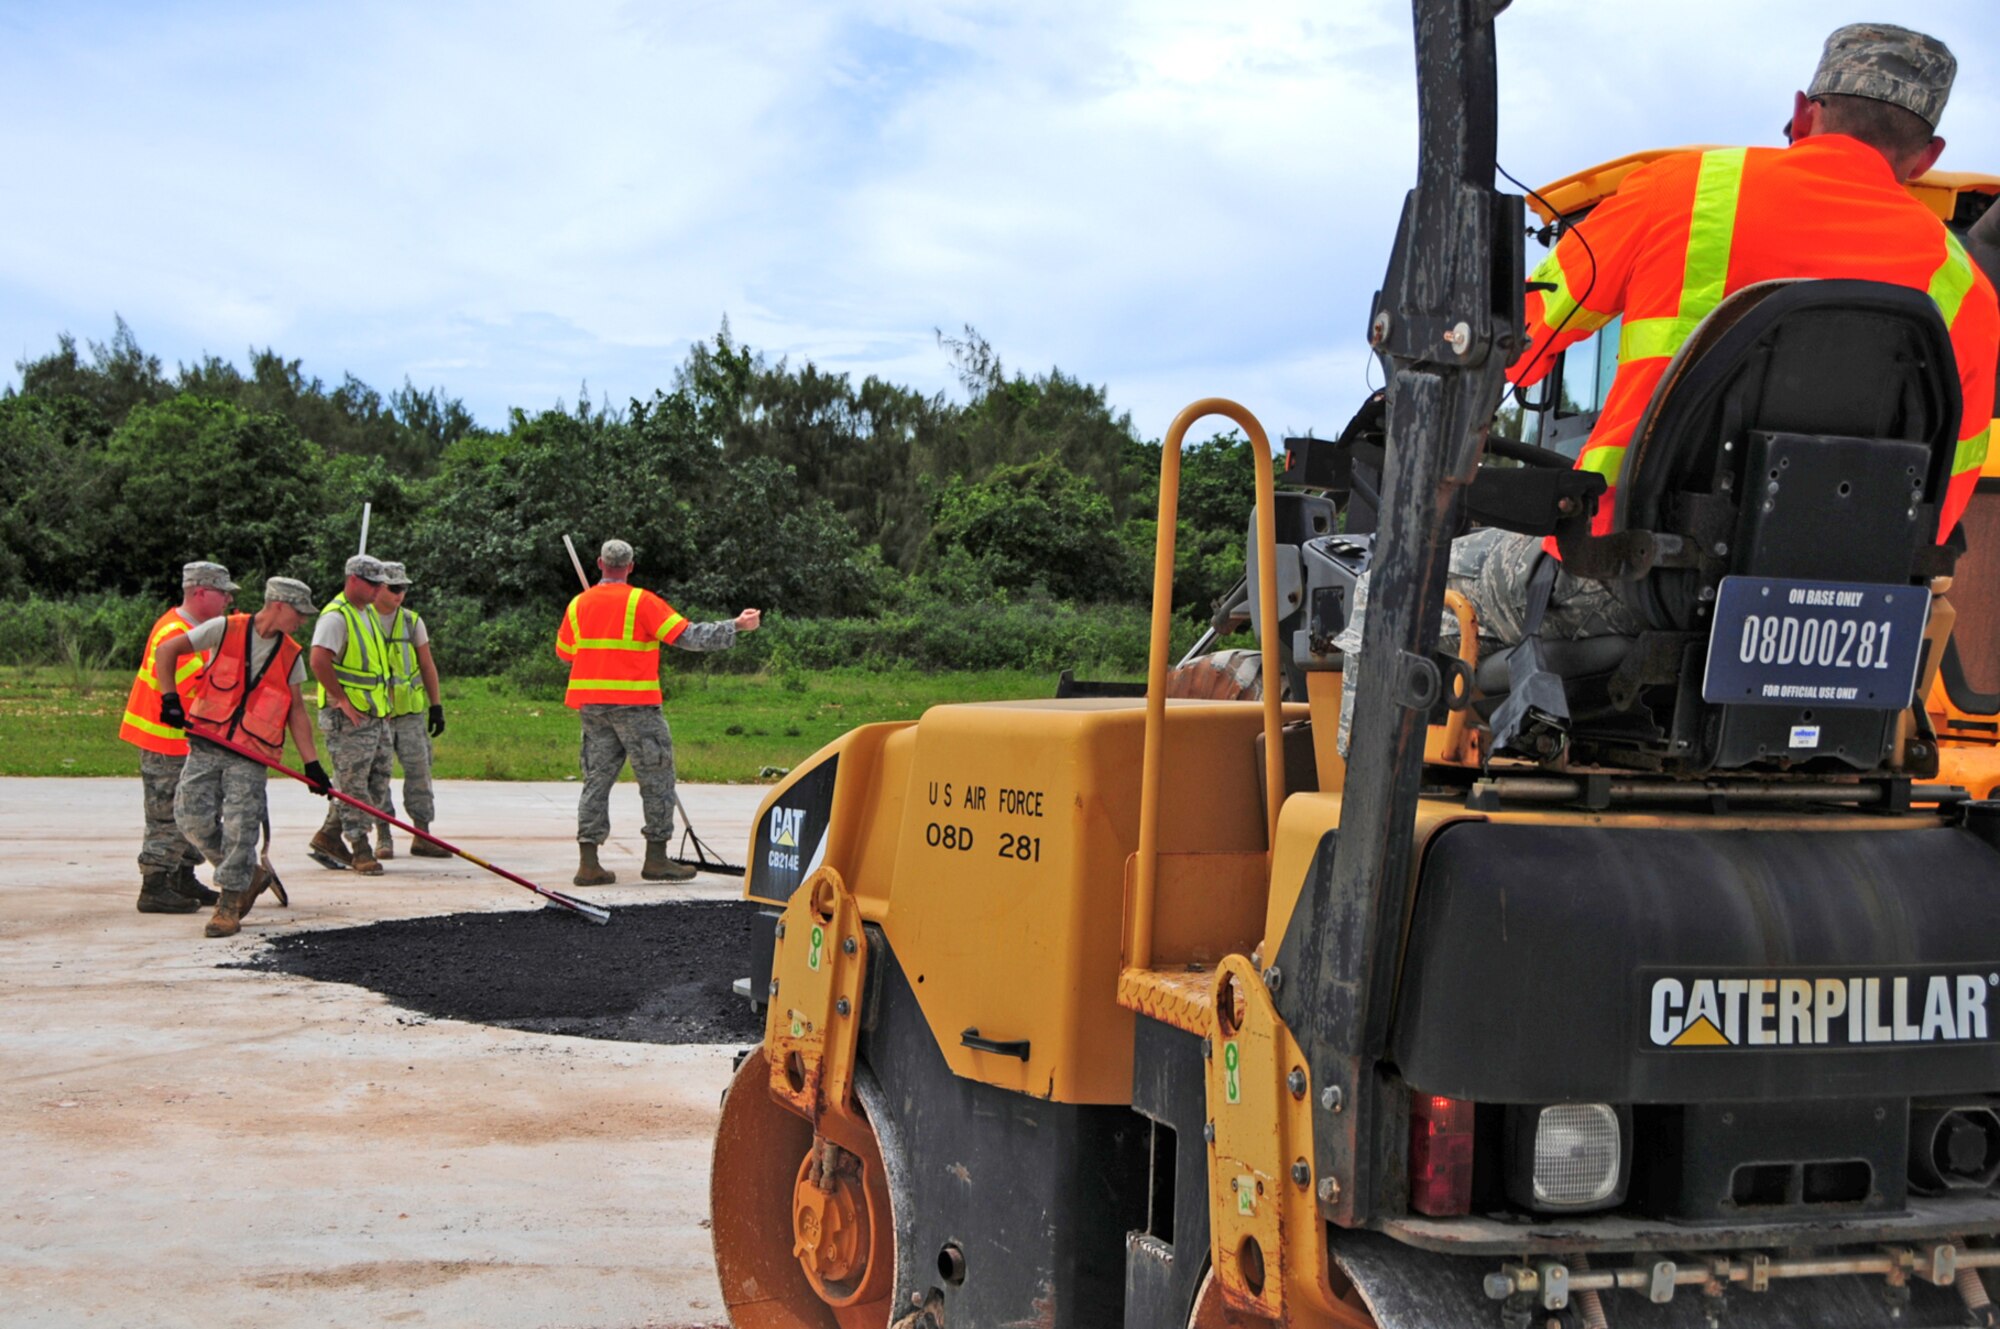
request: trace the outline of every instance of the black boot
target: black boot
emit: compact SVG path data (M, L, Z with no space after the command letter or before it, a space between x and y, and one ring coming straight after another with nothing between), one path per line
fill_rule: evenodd
M137 910L142 913L183 914L195 912L202 907L201 901L181 893L175 886L175 877L171 872L156 869L146 871L142 878L142 887L137 900Z
M196 900L201 906L212 906L218 902L219 896L217 892L205 886L196 878L193 865L184 862L175 873L174 887L180 894Z

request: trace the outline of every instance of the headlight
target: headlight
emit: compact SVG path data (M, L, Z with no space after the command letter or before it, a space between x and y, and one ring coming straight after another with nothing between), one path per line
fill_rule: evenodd
M1631 1146L1625 1119L1618 1109L1606 1104L1562 1104L1510 1109L1508 1188L1512 1200L1534 1210L1577 1210L1607 1207L1623 1198Z

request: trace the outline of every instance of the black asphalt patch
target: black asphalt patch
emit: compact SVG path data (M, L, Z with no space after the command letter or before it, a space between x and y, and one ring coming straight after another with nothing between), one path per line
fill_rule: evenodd
M358 927L295 933L272 938L266 951L241 967L362 986L420 1014L553 1034L650 1043L750 1043L762 1038L762 1021L732 989L733 980L748 975L753 906L741 901L689 901L616 907L610 925L596 926L559 908L499 913L473 913L388 921Z

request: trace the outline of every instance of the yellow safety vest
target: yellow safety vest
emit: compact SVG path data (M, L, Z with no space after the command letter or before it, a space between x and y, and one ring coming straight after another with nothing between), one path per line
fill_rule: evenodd
M389 714L389 681L386 644L380 629L380 619L371 606L365 612L350 604L342 593L330 601L320 614L339 613L346 625L346 641L342 653L334 662L333 672L351 704L363 714L380 717ZM322 708L328 704L324 685L318 689L318 703Z
M406 607L399 607L385 637L386 653L388 663L389 715L398 716L426 713L429 700L422 681L420 664L413 638L417 614Z

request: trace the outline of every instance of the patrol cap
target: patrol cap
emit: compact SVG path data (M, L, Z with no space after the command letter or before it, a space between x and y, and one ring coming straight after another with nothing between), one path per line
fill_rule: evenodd
M264 590L265 604L280 603L289 605L308 615L316 612L310 589L305 583L296 579L284 577L272 577L267 580Z
M1828 95L1854 96L1885 102L1910 111L1935 128L1944 109L1955 77L1958 62L1945 44L1927 35L1887 23L1855 23L1835 30L1826 41L1818 68L1806 94L1810 99Z
M635 555L633 547L626 541L616 538L607 540L602 544L599 557L604 564L613 567L629 566L633 563Z
M385 574L385 581L387 585L394 587L405 587L411 584L411 580L408 575L404 564L400 562L386 561L382 564Z
M183 589L210 588L226 592L233 592L239 589L224 566L213 562L197 561L184 564L182 585Z
M345 565L345 575L357 577L379 584L385 582L387 577L385 566L382 561L365 554L358 554L348 559Z

